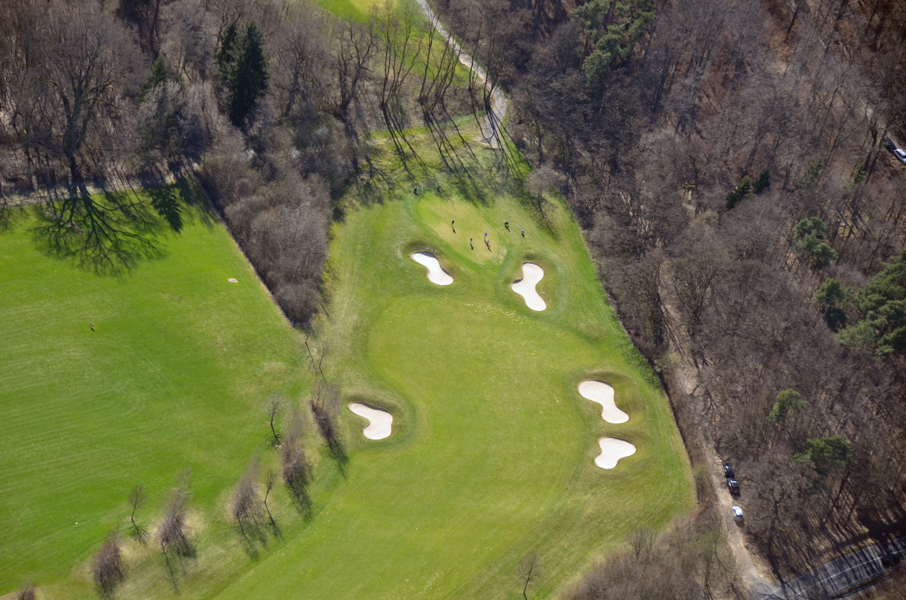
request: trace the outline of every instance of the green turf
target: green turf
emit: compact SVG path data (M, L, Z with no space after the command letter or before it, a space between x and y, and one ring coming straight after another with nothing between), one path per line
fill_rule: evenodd
M325 334L333 345L328 373L357 398L400 415L390 439L371 442L360 439L361 420L347 414L346 433L355 446L347 481L337 481L322 511L307 529L272 552L216 596L225 599L260 597L368 598L520 598L513 576L518 561L534 550L542 555L546 573L541 596L550 596L637 526L660 527L692 506L689 467L666 399L623 333L601 290L577 227L561 203L547 206L550 229L517 199L505 192L484 204L451 193L455 183L437 175L447 192L412 194L412 183L395 185L384 200L367 206L351 200L331 247L329 292L332 302ZM577 384L590 375L614 384L618 405L630 414L630 422L614 426L601 421L599 406L578 396ZM549 306L543 313L531 312L509 288L525 258L537 261L546 271L539 288ZM619 436L636 444L638 452L608 472L593 466L599 436ZM425 270L407 256L418 249L431 249L456 281L448 287L429 283ZM488 230L492 251L481 243Z
M4 328L0 352L0 596L28 579L49 587L69 578L56 598L83 593L93 596L88 576L79 570L109 531L123 524L129 487L143 482L149 494L149 505L138 515L147 521L158 513L162 496L173 484L177 471L190 466L196 504L203 512L218 510L222 495L264 438L266 424L258 406L272 390L298 396L304 376L294 333L271 301L224 228L195 215L180 235L163 240L167 255L119 278L95 275L38 252L29 233L30 220L19 224L13 231L0 234L0 320Z
M130 576L117 595L122 598L518 598L512 572L525 554L539 552L546 575L535 597L553 596L636 526L660 528L692 505L689 467L665 397L623 333L599 285L578 229L560 200L550 199L544 220L505 183L476 179L474 187L436 173L417 198L397 159L377 153L373 158L388 186L354 191L343 203L344 220L335 227L325 292L332 299L312 349L327 352L325 374L342 386L345 401L362 401L394 413L394 434L384 441L367 441L361 435L364 420L344 410L341 424L351 457L345 479L323 452L316 453L315 512L309 523L296 514L282 488L271 500L284 536L245 552L227 509L230 490L251 454L264 448L266 424L258 406L269 391L281 390L298 399L312 381L297 333L285 323L221 226L191 220L180 235L166 239L167 255L119 279L94 275L37 252L24 224L0 238L0 313L7 328L0 356L0 450L0 526L7 535L0 551L0 593L14 590L23 579L34 579L53 598L93 598L89 559L108 530L126 526L125 492L136 482L145 483L152 495L142 519L153 526L164 494L180 467L191 466L196 500L190 522L198 553L171 582L154 547L125 544ZM599 406L580 397L575 387L587 376L610 382L630 422L614 426L601 421ZM538 288L549 306L543 313L531 312L509 287L526 259L546 269ZM639 451L608 472L593 465L599 436L627 438ZM408 254L423 249L434 251L456 282L447 287L434 286ZM262 461L273 465L275 453L263 449ZM492 251L481 243L487 230ZM441 183L443 193L424 192Z
M404 169L380 136L373 137L371 163L379 177L351 191L339 206L324 291L330 302L310 343L315 355L326 353L325 375L342 386L344 401L361 401L394 413L394 435L371 442L360 435L365 421L343 409L341 425L350 460L344 477L310 433L316 472L313 519L303 520L280 488L270 502L283 536L246 548L227 511L231 488L254 451L272 465L276 454L264 448L267 428L259 406L269 391L280 390L295 400L303 398L312 380L301 336L286 324L221 226L191 218L180 235L165 239L166 255L119 279L91 274L37 252L24 224L0 237L0 312L7 327L0 351L0 518L0 594L31 578L52 598L93 598L89 559L108 530L126 526L125 494L135 482L147 485L152 498L141 516L151 526L159 516L161 500L180 467L192 467L195 499L190 524L198 556L182 565L172 581L153 546L124 545L130 574L118 598L521 598L513 573L523 556L538 551L546 573L534 597L553 597L636 527L660 528L692 507L693 495L689 466L665 396L608 305L577 227L560 199L548 198L543 217L516 190L525 165L515 156L508 169L489 172L493 153L474 144L468 171L456 178L443 174L436 151L423 130L407 134L425 163ZM599 405L579 397L576 386L589 376L610 383L630 422L614 426L601 421ZM542 265L546 273L538 287L549 308L536 314L509 287L527 259ZM638 451L607 472L594 466L599 436L627 438ZM455 280L451 286L434 286L409 253L432 250ZM471 141L477 132L466 127L462 137Z

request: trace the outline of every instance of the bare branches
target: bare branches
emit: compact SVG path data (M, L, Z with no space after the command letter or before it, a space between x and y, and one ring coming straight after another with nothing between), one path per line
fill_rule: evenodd
M166 505L164 516L157 528L156 537L168 571L172 581L175 587L177 573L176 568L183 559L194 557L195 552L190 537L187 523L188 507L191 497L189 490L188 474L184 473L179 478L178 487L172 491Z
M247 537L245 529L246 525L255 526L260 518L260 508L257 482L260 466L256 456L250 463L246 471L240 478L234 492L231 504L231 512L243 533Z
M115 589L125 578L125 571L122 553L119 539L116 533L112 533L108 537L95 556L93 566L93 574L95 585L100 596L104 598L111 598Z
M144 546L149 535L148 530L144 527L137 524L135 520L135 515L136 511L144 506L147 500L147 496L144 490L144 486L140 484L133 487L130 491L127 497L127 501L131 508L130 521L133 529L129 533Z
M267 513L273 534L279 537L280 535L280 529L275 521L268 505L268 501L270 494L277 482L277 472L272 469L268 469L264 475L263 483L265 491L265 494L263 500L263 505Z
M278 394L271 394L268 399L263 409L265 413L269 416L269 425L271 430L273 443L274 447L280 447L280 437L275 428L275 418L283 411L284 405L284 399Z
M517 567L516 578L522 589L521 590L524 600L528 600L528 592L530 588L536 586L543 574L541 560L537 552L533 552L522 559Z
M29 582L24 582L15 596L16 600L36 600L37 596L35 586Z
M336 460L342 471L348 460L337 424L340 401L340 392L338 388L325 381L319 381L314 384L309 404L319 433L327 444L332 456Z
M281 473L284 483L296 502L297 506L304 516L309 517L311 513L311 503L307 488L311 479L311 468L305 455L303 440L304 427L301 412L294 406L290 413L283 441L280 447Z

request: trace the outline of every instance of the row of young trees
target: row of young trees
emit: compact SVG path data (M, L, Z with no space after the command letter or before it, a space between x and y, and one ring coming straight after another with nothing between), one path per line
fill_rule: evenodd
M536 166L554 168L566 177L561 188L582 227L625 328L666 382L681 429L695 461L709 461L708 447L739 465L748 533L782 576L801 570L838 548L896 529L906 504L902 400L906 386L901 337L904 288L900 252L906 242L906 197L902 193L901 167L880 145L884 133L906 134L901 88L905 51L903 19L879 23L879 15L900 15L890 3L809 2L792 9L783 3L704 0L662 4L628 0L578 2L579 8L551 0L481 2L450 0L439 3L458 33L467 38L476 22L461 15L490 14L508 27L481 32L479 45L507 48L497 74L514 99L508 134Z
M229 499L229 513L235 521L237 534L245 552L253 558L267 545L269 536L280 537L282 533L272 510L274 492L281 480L297 512L306 520L313 518L312 505L309 488L314 479L316 466L309 457L310 444L306 432L313 427L326 445L329 455L344 474L348 459L339 426L340 390L323 379L313 385L308 402L304 406L288 402L279 395L272 395L263 406L270 432L269 448L275 452L275 457L255 455L239 478ZM187 561L195 558L198 544L189 525L192 497L189 473L187 469L177 477L177 484L165 497L162 513L152 531L136 514L147 506L148 496L143 484L134 486L126 497L130 512L127 531L123 534L118 530L111 532L94 555L92 570L97 593L104 598L111 598L127 578L126 554L124 550L125 536L144 547L153 542L160 552L169 581L177 591L180 579L186 574ZM33 586L25 585L20 595L29 593L34 594ZM262 464L274 465L262 469Z

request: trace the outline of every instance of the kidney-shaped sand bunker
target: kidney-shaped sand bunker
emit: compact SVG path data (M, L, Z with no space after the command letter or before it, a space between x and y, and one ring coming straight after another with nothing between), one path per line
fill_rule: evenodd
M522 264L523 270L523 278L514 282L511 286L514 292L524 297L527 306L534 311L542 311L546 309L546 303L537 292L535 288L536 284L543 278L543 269L539 266L533 263L526 262Z
M579 393L585 398L602 405L602 418L609 423L615 424L626 423L629 419L628 414L618 408L615 403L614 396L614 389L609 385L600 381L590 380L582 382L578 387Z
M453 278L443 270L435 256L427 252L419 252L409 255L414 261L428 268L428 280L438 285L449 285L453 283Z
M388 437L391 433L392 415L388 412L372 408L360 403L351 403L347 406L351 412L370 421L369 425L363 430L364 436L369 439L378 440Z
M633 455L636 451L635 446L627 441L616 438L611 438L608 437L599 439L599 444L601 451L600 455L595 458L595 464L602 469L613 469L617 464L620 459Z

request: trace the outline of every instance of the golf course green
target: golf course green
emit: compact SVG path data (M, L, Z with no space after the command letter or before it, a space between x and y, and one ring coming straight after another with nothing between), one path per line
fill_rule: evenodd
M343 402L359 402L393 414L393 433L384 440L367 440L361 432L369 421L344 409L340 424L350 460L342 473L309 426L309 444L316 469L311 520L300 517L281 488L270 503L283 533L248 555L226 508L233 484L256 451L264 464L276 464L261 403L274 391L302 404L314 378L300 334L286 323L221 225L199 214L166 240L166 255L119 277L96 275L37 251L25 223L0 236L0 313L7 327L0 357L0 447L0 526L8 535L0 553L0 591L11 592L27 578L61 599L95 597L89 568L92 554L109 530L128 532L127 491L137 483L145 484L150 500L138 517L153 529L165 495L182 469L191 469L193 504L190 523L197 554L173 580L168 576L158 551L125 538L128 577L119 598L240 598L281 597L346 598L506 598L520 595L514 572L524 556L537 552L545 571L535 597L552 596L636 527L660 528L692 507L690 469L665 396L620 327L598 282L578 229L560 199L549 199L543 219L530 204L504 190L495 199L468 200L443 181L439 192L392 191L389 201L364 203L351 194L333 234L325 292L331 299L311 348L324 356L325 377L342 388ZM599 406L578 394L578 383L591 378L613 385L617 406L630 416L625 424L602 421ZM548 306L536 313L510 287L528 260L545 269L537 288ZM638 450L608 471L595 466L599 437L626 439ZM455 281L436 286L409 254L430 251Z

